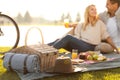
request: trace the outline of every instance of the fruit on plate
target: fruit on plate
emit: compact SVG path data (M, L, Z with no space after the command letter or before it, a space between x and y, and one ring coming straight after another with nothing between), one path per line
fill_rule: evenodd
M99 61L103 61L107 59L105 56L100 56L96 59Z
M92 55L88 55L87 58L87 60L93 60L93 56Z
M107 59L107 58L101 54L97 52L93 51L86 51L88 52L83 52L78 55L79 59L88 60L103 61Z
M81 53L78 55L79 59L87 59L87 56L90 54L88 52L85 52Z
M99 55L97 54L93 54L93 59L96 60L98 59Z

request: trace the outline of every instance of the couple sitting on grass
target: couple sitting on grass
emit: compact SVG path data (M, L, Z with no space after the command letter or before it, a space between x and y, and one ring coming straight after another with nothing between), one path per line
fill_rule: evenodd
M117 48L113 42L110 36L107 31L106 25L101 21L97 15L97 13L95 5L90 5L86 8L84 16L84 22L79 24L74 28L76 29L72 29L74 33L74 35L71 35L69 34L63 37L62 38L55 41L51 43L49 43L49 45L54 47L58 49L63 48L71 52L73 48L74 49L78 49L78 53L88 51L94 51L97 45L99 45L102 41L103 40L107 42L112 47L116 53L120 53L119 52Z

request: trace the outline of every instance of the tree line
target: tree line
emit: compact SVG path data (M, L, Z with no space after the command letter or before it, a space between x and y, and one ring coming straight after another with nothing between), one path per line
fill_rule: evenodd
M81 13L77 13L76 16L76 17L75 21L73 21L72 17L71 16L69 12L65 17L65 14L63 14L61 15L61 19L60 20L56 20L52 21L46 19L42 17L32 17L29 12L30 11L26 11L25 15L23 16L22 17L21 13L17 13L19 14L15 17L14 18L15 21L19 24L23 25L28 24L26 25L39 24L37 25L42 24L63 24L65 19L68 19L70 21L68 22L80 22L81 19L80 14Z

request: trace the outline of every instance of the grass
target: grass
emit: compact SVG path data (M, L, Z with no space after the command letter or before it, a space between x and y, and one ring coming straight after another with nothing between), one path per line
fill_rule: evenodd
M1 46L0 47L0 52L2 52L2 53L10 50L12 47L8 47L4 46L5 47Z
M120 80L120 68L116 68L114 69L109 69L96 71L92 71L80 73L81 72L77 73L67 74L56 76L46 78L40 79L36 79L39 80ZM3 61L4 60L0 59L0 80L20 80L19 76L14 72L7 71L3 66ZM1 58L3 55L0 55Z

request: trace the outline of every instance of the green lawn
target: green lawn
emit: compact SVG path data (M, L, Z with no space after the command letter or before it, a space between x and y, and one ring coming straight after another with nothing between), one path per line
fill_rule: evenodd
M56 76L48 78L38 79L39 80L120 80L120 68L115 68L117 69L110 69L97 71L93 71L81 73L68 74L64 75ZM20 80L20 79L16 73L14 72L10 72L5 69L2 64L3 64L3 62L1 58L0 60L0 80ZM1 54L0 57L2 56Z

